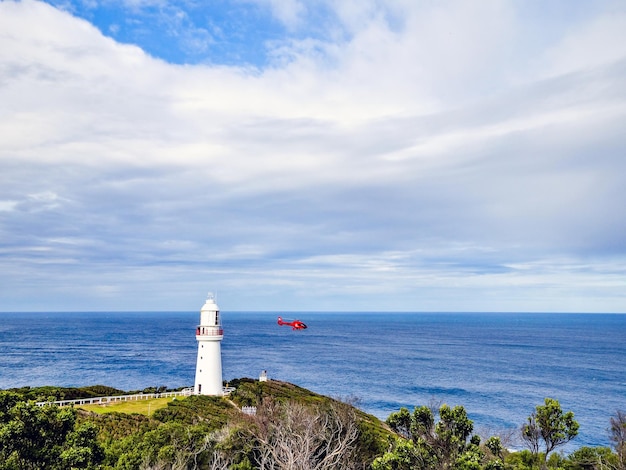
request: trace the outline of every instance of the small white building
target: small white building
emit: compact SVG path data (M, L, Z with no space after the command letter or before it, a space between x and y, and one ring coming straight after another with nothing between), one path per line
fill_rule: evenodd
M207 299L200 312L200 323L196 329L196 339L198 343L198 349L194 390L194 394L203 395L223 396L223 392L221 350L221 342L223 338L223 331L218 307L213 296L210 292Z

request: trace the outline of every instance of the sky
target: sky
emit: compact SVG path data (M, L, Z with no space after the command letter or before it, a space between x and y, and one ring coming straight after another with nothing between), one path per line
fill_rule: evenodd
M52 0L47 2L0 0L0 311L200 310L208 292L214 292L222 311L626 312L626 1L381 0Z

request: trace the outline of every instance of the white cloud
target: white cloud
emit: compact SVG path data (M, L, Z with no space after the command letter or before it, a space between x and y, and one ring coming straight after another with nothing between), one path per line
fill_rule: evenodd
M300 0L246 0L252 3L256 3L262 6L269 7L274 17L284 24L288 29L293 30L301 25L302 17L306 13L307 9L304 3Z
M547 50L541 59L543 63L545 75L550 76L560 75L581 70L591 70L597 67L626 59L626 13L622 11L609 12L605 15L593 19L579 30L572 31L554 46Z
M10 200L4 200L0 201L0 212L9 212L14 210L18 203L18 201Z
M519 64L509 53L522 47L525 28L515 10L502 2L416 4L411 1L327 4L335 12L328 38L287 39L274 43L276 61L264 68L169 64L103 36L96 28L46 4L30 1L0 3L0 229L4 239L0 260L5 290L32 276L62 302L63 282L72 282L116 305L128 301L131 291L159 291L152 301L168 303L215 280L234 298L242 288L259 294L266 305L278 296L289 298L296 308L306 308L314 292L329 292L324 305L401 309L422 308L463 309L541 309L541 300L551 310L575 292L587 292L569 309L626 310L619 279L626 254L621 236L626 218L620 199L625 173L623 128L626 123L626 93L620 15L591 17L583 27L542 45L540 57ZM308 21L304 3L270 3L276 15L295 32ZM12 306L28 300L26 290L12 290ZM166 284L181 290L168 294ZM46 285L46 276L59 280Z

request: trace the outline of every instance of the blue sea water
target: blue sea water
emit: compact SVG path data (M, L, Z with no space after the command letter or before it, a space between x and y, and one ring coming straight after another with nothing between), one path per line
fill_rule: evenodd
M224 379L255 377L264 369L270 378L288 381L328 396L358 399L358 407L382 419L401 407L438 404L463 405L481 436L518 429L534 409L546 396L558 399L564 410L572 410L580 424L579 436L572 442L572 447L608 445L609 418L618 410L626 410L626 315L573 314L417 313L301 313L296 315L310 327L302 332L277 325L275 314L248 312L221 312L225 332L222 349ZM70 313L0 313L0 389L30 385L80 386L102 384L128 390L165 385L171 388L193 385L196 355L195 327L199 319L199 312L79 312Z

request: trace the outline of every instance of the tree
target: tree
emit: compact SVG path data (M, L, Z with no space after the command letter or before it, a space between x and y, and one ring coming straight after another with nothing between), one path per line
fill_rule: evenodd
M443 404L439 411L440 420L436 426L437 444L440 449L441 458L443 459L447 456L452 459L457 456L463 453L467 445L466 441L471 435L473 428L473 422L468 418L464 407L458 406L451 408Z
M24 402L19 395L8 392L0 392L0 470L9 469L34 469L43 470L47 469L90 468L102 461L103 453L96 441L96 430L91 424L75 428L77 411L72 408L61 408L51 405L39 407L32 402Z
M60 460L63 468L72 469L84 468L87 469L103 461L105 456L103 450L97 441L98 428L94 423L86 422L75 427L74 431L68 434L65 447L60 456Z
M531 452L537 461L542 456L541 465L545 468L548 455L557 447L562 445L568 442L578 435L579 423L574 420L574 413L571 411L564 413L561 408L560 404L557 400L550 398L545 398L544 405L537 405L536 410L528 417L527 422L521 429L522 437ZM542 441L543 443L543 454L539 453Z
M599 470L612 468L616 468L616 455L612 453L610 447L590 447L584 446L571 453L564 462L563 467L569 470Z
M535 413L532 413L527 419L526 424L522 426L521 433L522 440L523 440L530 451L531 454L535 463L537 463L539 457L539 453L541 436L541 431L537 422Z
M626 469L626 413L622 411L618 410L613 417L610 418L610 432L609 437L617 454L619 463L619 468L622 470Z
M411 415L406 408L390 415L386 422L400 437L394 444L393 449L375 460L372 466L375 470L427 469L437 469L444 470L452 468L471 470L480 468L484 455L479 446L480 439L475 435L468 441L473 430L473 422L469 419L465 410L461 405L452 408L444 404L439 409L439 421L436 422L434 412L427 406L416 407Z
M392 430L406 439L412 439L411 428L412 418L409 411L406 407L402 407L399 411L394 413L390 414L386 421L386 423L390 426Z
M504 461L504 457L503 453L504 451L504 447L502 443L501 438L496 436L492 436L486 441L485 446L489 451L503 463Z
M346 404L334 403L328 406L316 407L308 406L298 402L278 402L267 399L264 404L258 408L252 431L254 442L254 458L258 469L311 470L349 469L354 467L354 455L359 435L359 429L353 409Z

